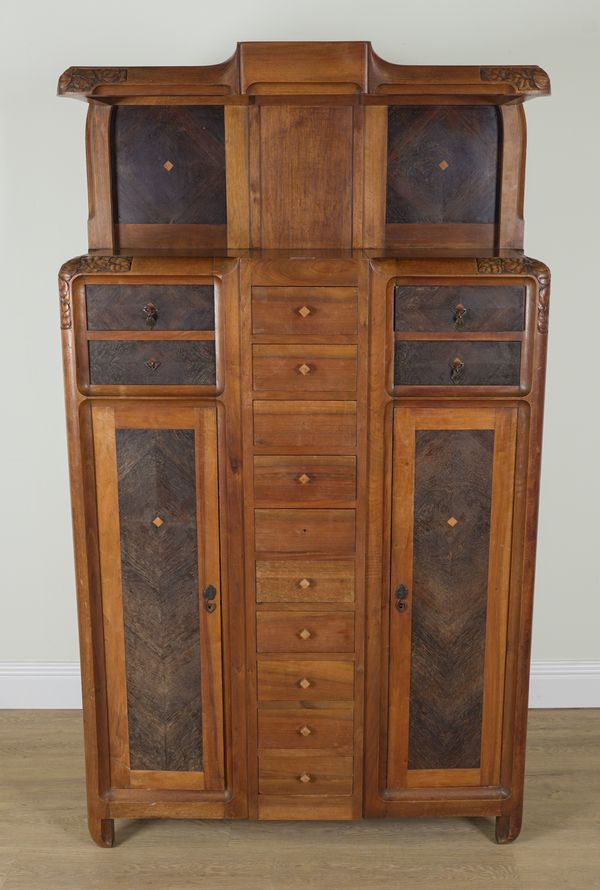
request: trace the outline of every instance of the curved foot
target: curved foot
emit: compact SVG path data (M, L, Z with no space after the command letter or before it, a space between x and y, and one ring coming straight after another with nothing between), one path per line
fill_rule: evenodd
M114 844L114 819L90 819L88 822L89 831L92 838L97 845L104 848L111 848Z
M499 844L505 844L513 842L520 834L522 822L522 810L520 809L508 815L496 817L496 826L495 830L496 842Z

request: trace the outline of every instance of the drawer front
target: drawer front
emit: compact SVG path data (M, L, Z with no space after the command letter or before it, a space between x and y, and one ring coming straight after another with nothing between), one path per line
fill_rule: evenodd
M353 450L356 446L357 433L356 428L356 404L352 402L289 402L258 401L254 403L254 445L283 453L289 450L306 451L312 454Z
M352 456L296 456L262 455L254 458L254 490L256 500L280 500L292 504L300 504L323 500L328 501L353 501L356 496L356 458Z
M463 385L484 386L518 386L520 382L521 342L503 341L412 341L396 341L395 350L394 385L441 386Z
M357 379L357 346L319 346L310 344L306 346L270 345L254 345L253 350L253 382L255 391L283 390L301 393L336 391L355 391Z
M351 752L353 747L353 710L347 707L325 709L313 708L273 709L269 708L258 711L258 738L259 748L286 749L334 749L338 752Z
M270 751L259 753L259 793L264 794L309 795L336 794L351 794L353 786L353 758L348 755L340 755L337 751L326 752L282 752Z
M94 340L89 342L90 384L98 385L216 385L215 342L199 341L160 341Z
M354 613L340 613L270 612L257 612L257 651L261 653L273 653L354 652Z
M351 509L256 509L255 513L255 545L257 552L280 552L285 553L300 552L353 554L355 549L355 511Z
M506 332L523 330L525 325L525 288L521 286L395 286L394 327L396 331L419 331L444 332L451 331L474 332L493 331Z
M312 560L257 560L256 565L256 597L258 602L319 603L354 603L355 573L354 560Z
M281 660L258 657L258 697L260 701L352 701L354 685L354 666L352 661L328 660Z
M89 285L85 287L88 326L89 330L215 330L214 285Z
M357 331L357 289L345 287L253 287L252 292L252 325L254 334L276 334L296 335L304 339L316 335L355 335Z

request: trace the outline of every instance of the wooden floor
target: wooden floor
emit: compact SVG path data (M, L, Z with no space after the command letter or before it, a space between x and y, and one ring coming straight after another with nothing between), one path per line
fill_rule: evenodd
M117 821L116 848L101 851L89 839L85 822L81 717L79 711L0 711L0 889L7 890L120 890L124 888L168 890L285 890L290 887L314 890L368 890L372 888L490 890L589 890L600 887L600 710L537 711L531 711L524 827L520 840L506 847L493 843L493 823L484 819L395 820L348 823L280 823L152 821Z

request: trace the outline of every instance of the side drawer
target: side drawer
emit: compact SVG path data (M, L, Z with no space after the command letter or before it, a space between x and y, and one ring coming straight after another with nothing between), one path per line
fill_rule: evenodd
M355 598L355 572L354 561L350 559L315 559L299 560L257 560L256 565L256 594L257 602L316 603L353 603Z
M315 501L353 501L356 496L356 458L350 455L344 456L297 456L261 455L254 458L254 491L256 500L284 501L291 504L303 504Z
M283 390L301 393L312 392L342 391L355 392L357 383L357 347L352 345L330 346L322 346L311 344L304 347L295 345L253 345L253 385L255 391Z
M264 509L255 509L255 546L257 552L301 553L305 552L331 554L353 554L355 549L355 511L350 509Z
M88 343L90 383L94 385L216 385L215 345L214 341L192 340L185 341L175 340L92 340Z
M353 748L353 712L351 708L345 707L321 709L322 708L263 709L258 711L258 747L264 749L287 749L291 748L306 749L322 748L351 753Z
M333 401L311 402L285 401L254 401L254 446L282 453L291 451L306 452L313 454L352 451L356 448L357 434L356 403L352 401Z
M353 612L341 613L307 613L306 612L257 612L257 652L262 653L312 653L319 652L338 653L354 651L354 616Z
M355 288L347 287L252 287L252 329L254 334L275 334L296 335L307 340L313 335L355 335L357 331L357 292Z
M88 330L129 330L134 331L149 330L215 330L214 285L169 285L131 284L127 285L87 284L85 290Z
M435 332L468 331L479 332L488 331L507 332L524 330L525 325L525 286L495 285L491 286L475 285L432 285L426 286L396 285L394 295L394 327L395 331Z
M521 343L517 341L421 340L401 340L395 342L394 385L433 386L519 386L521 377Z
M353 758L349 755L341 755L336 751L312 751L304 752L282 751L259 752L259 794L316 795L326 794L351 795L353 787Z
M313 660L297 659L283 660L261 656L258 660L258 701L352 701L354 689L354 665L352 661L332 660Z

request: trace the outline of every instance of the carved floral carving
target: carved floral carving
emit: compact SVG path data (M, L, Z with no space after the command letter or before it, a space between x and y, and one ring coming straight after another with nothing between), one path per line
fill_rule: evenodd
M81 256L68 261L62 267L59 273L59 291L61 322L61 329L70 329L72 325L71 300L71 291L70 287L71 281L76 275L87 273L121 273L131 271L132 257L110 256Z
M550 272L547 266L540 261L524 256L503 258L498 257L480 258L476 259L479 274L501 274L532 275L538 280L537 330L541 333L547 333L548 329L549 300L550 286Z
M104 83L119 83L127 81L128 69L124 68L83 68L71 67L62 75L59 81L59 92L74 92L86 93L92 90L97 84Z
M482 81L501 82L506 82L512 84L518 91L546 90L550 87L550 81L548 75L542 69L535 67L484 67L480 69L480 76Z

